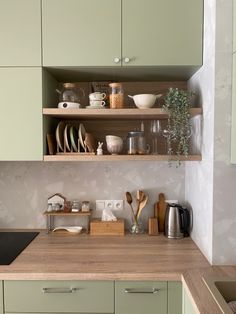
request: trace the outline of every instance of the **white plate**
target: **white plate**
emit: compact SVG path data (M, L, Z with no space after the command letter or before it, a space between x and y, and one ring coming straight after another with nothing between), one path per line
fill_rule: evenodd
M68 124L65 126L64 133L64 140L66 147L66 148L70 153L71 151L70 142L70 138L68 133L69 129L69 125Z
M63 152L64 150L64 134L65 124L62 120L57 126L56 131L56 140L59 147Z
M78 133L79 137L80 143L84 150L86 151L86 148L84 143L86 130L85 129L84 125L81 123L80 124Z
M83 228L80 226L59 226L61 227L57 227L53 229L53 233L54 232L58 230L65 230L71 233L81 233L81 232Z
M73 126L71 126L70 129L70 138L71 144L75 152L78 152L78 146L77 148L78 142L78 134L77 129Z

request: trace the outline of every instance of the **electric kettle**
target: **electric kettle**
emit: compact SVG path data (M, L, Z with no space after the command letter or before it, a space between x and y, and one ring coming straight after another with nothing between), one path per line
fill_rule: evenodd
M178 204L172 203L174 204L168 204L165 216L165 229L164 233L168 238L172 238L179 239L189 235L191 226L191 218L190 211L186 208L183 207Z

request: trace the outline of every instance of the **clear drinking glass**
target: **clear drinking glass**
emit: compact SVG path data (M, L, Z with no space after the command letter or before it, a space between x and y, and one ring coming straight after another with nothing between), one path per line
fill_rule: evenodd
M151 144L151 154L156 155L158 154L158 141L160 138L162 134L162 130L161 121L159 120L152 120L150 126Z

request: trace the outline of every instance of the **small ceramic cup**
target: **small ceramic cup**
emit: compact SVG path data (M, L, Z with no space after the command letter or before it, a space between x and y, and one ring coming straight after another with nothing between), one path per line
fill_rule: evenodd
M99 92L96 92L89 94L89 97L90 101L100 101L105 99L106 98L106 94L104 93Z
M101 107L104 107L106 104L106 102L102 100L90 100L90 106L93 107L99 107L97 106Z

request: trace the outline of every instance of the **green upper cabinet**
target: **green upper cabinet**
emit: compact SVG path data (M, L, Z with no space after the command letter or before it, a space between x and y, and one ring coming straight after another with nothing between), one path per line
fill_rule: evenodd
M6 68L0 68L0 92L1 96L0 107L0 123L1 127L0 138L0 160L42 160L43 153L42 152L42 69L38 67L25 67L10 68L4 67Z
M147 66L198 66L202 64L202 42L203 20L203 0L138 0L84 0L42 0L43 51L43 66Z
M202 42L203 20L203 0L138 0L122 0L122 46L123 64L127 66L141 66L170 65L174 66L183 65L191 65L193 66L202 64Z
M0 43L1 41L0 50L0 66L41 66L41 0L0 0Z
M2 287L3 283L2 280L1 282L0 280L0 314L3 314L3 285Z
M43 36L43 66L113 66L120 65L121 51L121 0L42 0L42 14Z

